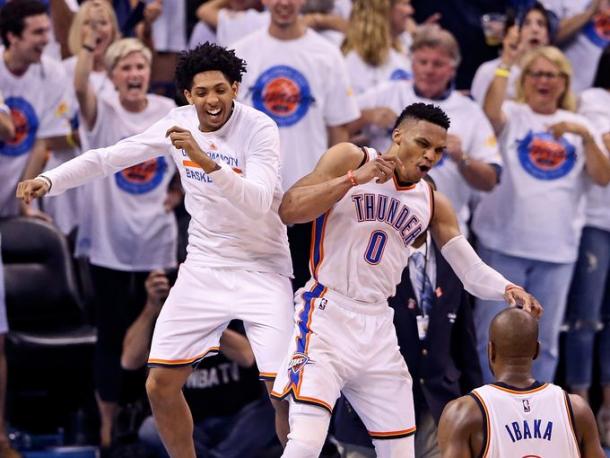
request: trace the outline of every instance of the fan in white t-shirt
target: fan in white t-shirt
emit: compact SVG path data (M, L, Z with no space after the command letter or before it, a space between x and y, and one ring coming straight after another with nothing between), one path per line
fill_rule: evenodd
M509 17L505 26L505 36L503 40L503 51L502 56L484 63L478 68L473 80L471 90L471 95L479 105L483 104L484 99L496 71L508 73L507 98L513 100L516 96L516 84L521 72L518 61L527 52L540 46L550 45L552 35L551 28L551 17L541 4L536 3L522 14L516 23L512 24ZM519 51L515 62L508 62L506 56L511 55L511 51L506 51L507 48Z
M180 266L177 279L157 320L148 361L150 367L147 389L159 431L170 456L193 456L192 419L185 405L181 389L192 370L206 355L218 351L221 333L232 319L242 320L254 353L261 378L267 381L269 391L292 334L292 294L290 279L292 272L285 226L277 215L281 199L279 138L278 128L268 116L235 100L246 63L233 52L213 44L205 44L181 55L176 70L177 83L190 105L172 110L141 133L124 139L111 146L91 150L51 171L20 184L19 190L28 202L49 192L54 195L102 176L106 176L143 162L170 155L178 169L186 197L185 206L191 217L187 260ZM144 190L140 186L160 169L144 166L127 174L121 173L111 177L134 189ZM276 425L280 439L285 441L288 428L286 403L274 402L277 414ZM139 102L138 92L141 80L136 70L129 80L126 96L128 104ZM137 217L147 218L144 206L132 210ZM156 251L160 248L151 243L147 250Z
M575 105L570 83L572 71L569 61L556 47L540 47L525 56L518 91L521 102L504 101L507 80L505 76L496 74L485 100L485 111L496 131L504 164L502 179L496 189L482 199L474 214L472 226L478 237L481 257L503 273L513 275L521 284L527 284L545 307L545 313L541 320L541 355L534 364L534 374L539 381L553 381L558 358L558 338L564 315L567 294L578 250L578 245L585 218L586 191L592 182L605 187L610 181L610 162L600 148L599 135L585 118L573 112ZM481 302L475 309L479 358L483 364L486 360L487 328L500 303ZM492 380L486 365L483 369L485 381Z

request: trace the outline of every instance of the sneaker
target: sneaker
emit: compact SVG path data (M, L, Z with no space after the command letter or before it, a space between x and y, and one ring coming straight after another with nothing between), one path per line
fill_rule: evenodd
M604 447L610 447L610 406L602 406L598 412L597 416L597 420L600 436L600 441Z

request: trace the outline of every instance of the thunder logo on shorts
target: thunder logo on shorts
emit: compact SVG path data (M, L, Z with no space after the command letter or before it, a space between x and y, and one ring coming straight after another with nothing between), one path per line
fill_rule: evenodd
M545 180L552 180L564 177L573 169L576 161L575 147L570 143L563 136L557 139L551 134L547 132L535 132L529 131L525 138L518 141L518 154L521 165L528 173L538 179Z
M20 156L30 151L34 144L36 139L36 135L39 125L39 120L33 107L28 101L21 97L10 97L5 100L6 105L11 109L11 117L15 127L15 137L9 141L5 142L0 142L0 154L8 156Z
M309 83L302 73L292 67L282 65L269 68L258 77L252 89L252 99L254 107L271 117L279 127L286 127L294 125L306 115L310 106L315 100L312 95Z
M588 39L598 47L603 48L610 44L610 10L602 11L593 16L592 20L588 22L586 26L583 28L583 32Z
M142 194L150 191L157 187L161 182L168 168L165 157L157 157L157 158L149 160L123 170L115 174L116 183L119 188L131 194Z

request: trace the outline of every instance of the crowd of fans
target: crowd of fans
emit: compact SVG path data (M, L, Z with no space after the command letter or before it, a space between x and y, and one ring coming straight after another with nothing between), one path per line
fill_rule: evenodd
M447 1L432 15L422 19L415 0L214 0L199 2L179 0L0 0L0 31L3 43L0 67L0 218L25 216L53 223L71 242L75 257L87 259L93 292L89 306L97 332L94 382L100 422L99 443L105 450L113 446L115 424L128 377L141 378L153 325L171 285L168 277L181 260L185 223L180 182L173 161L162 156L36 204L26 205L15 197L16 184L89 149L104 147L144 130L185 99L175 92L171 72L178 52L208 40L233 49L248 64L237 99L268 114L280 127L283 190L311 171L326 148L344 140L386 151L396 117L406 105L421 101L438 105L451 117L447 151L429 174L438 190L446 194L459 216L461 228L474 239L481 259L537 297L546 310L540 322L541 354L533 368L539 381L554 381L560 363L565 369L564 388L588 399L592 385L602 385L598 421L603 443L610 445L610 203L610 0L497 1L489 10L464 9L470 20L457 27L446 11L465 2ZM413 374L418 423L419 456L435 456L435 428L445 403L492 379L487 363L487 327L503 303L470 300L427 241L410 263L391 303L402 352ZM185 388L196 421L197 449L201 456L249 456L274 444L273 411L256 376L254 357L238 322L221 339L222 355L207 359L191 374ZM369 456L372 452L347 401L336 407L335 430L344 456ZM433 320L442 331L409 342L418 333L407 313L412 301L423 302L425 290L417 285L417 270L430 276ZM296 289L307 281L311 224L288 227ZM142 422L139 438L160 456L164 454L151 418ZM464 46L464 40L473 34L499 57L489 61ZM0 455L13 456L4 422L0 420ZM488 13L494 13L498 43L490 48L490 31ZM565 357L560 360L560 331L565 330ZM5 388L6 368L0 363L0 392ZM464 75L475 74L471 84L463 85ZM0 321L1 345L8 330Z

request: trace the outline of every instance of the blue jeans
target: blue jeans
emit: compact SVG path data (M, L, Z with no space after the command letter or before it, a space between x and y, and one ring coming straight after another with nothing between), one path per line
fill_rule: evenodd
M568 291L574 268L574 263L552 263L507 255L484 247L480 245L478 251L483 261L506 277L510 281L525 288L536 297L544 308L544 313L540 321L539 335L540 349L540 354L534 363L532 371L535 378L543 382L553 382L558 360L559 346L559 335L564 316ZM483 373L484 383L491 383L494 379L488 364L487 352L488 334L489 326L494 316L507 306L504 302L496 301L489 301L477 299L474 314L474 319L477 337L477 349Z
M197 458L237 458L251 456L271 445L275 438L275 411L265 393L265 397L246 405L236 414L223 417L209 417L194 425L194 441ZM159 457L169 457L163 445L152 416L146 419L141 426L138 434L141 441L155 450Z
M610 294L605 295L610 267L610 231L585 226L581 239L578 258L568 300L566 319L569 328L566 338L566 384L573 389L588 389L592 381L593 360L595 336L598 330L603 327L599 335L599 357L601 373L601 383L605 385L610 384Z

